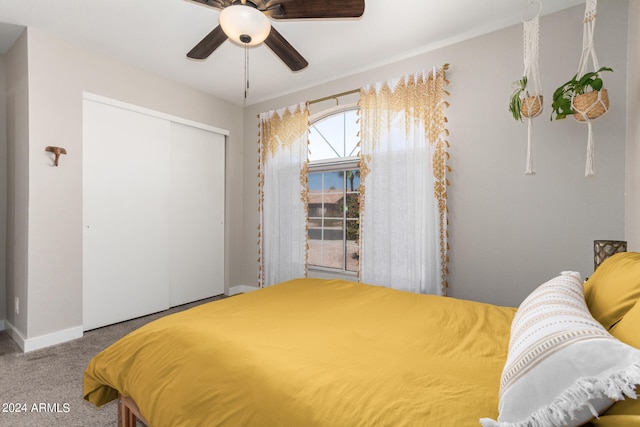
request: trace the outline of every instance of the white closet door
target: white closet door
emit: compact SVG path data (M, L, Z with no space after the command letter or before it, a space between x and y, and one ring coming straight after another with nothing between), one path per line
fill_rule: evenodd
M167 190L169 184L170 122L141 113L84 99L83 170L84 223L83 244L83 323L86 330L129 319L169 308L169 194Z
M170 305L174 306L224 293L224 205L225 183L225 139L223 135L194 127L176 123L171 123L170 227L170 272L171 276L170 295Z

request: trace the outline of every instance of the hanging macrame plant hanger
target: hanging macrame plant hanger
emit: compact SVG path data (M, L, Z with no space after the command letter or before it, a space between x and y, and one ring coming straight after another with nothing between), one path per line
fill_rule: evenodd
M609 105L609 100L607 90L603 88L600 90L595 90L579 95L572 96L571 105L574 112L574 119L579 122L587 124L588 128L587 154L585 170L585 176L589 177L594 175L594 141L593 136L592 121L603 115L608 111ZM583 41L583 48L576 78L578 82L581 77L585 75L590 57L595 72L600 70L595 50L593 41L597 10L597 0L587 0L584 18Z
M541 0L534 0L529 3L527 7L523 10L521 17L523 24L523 48L524 68L523 77L526 87L526 91L522 101L521 113L522 117L526 118L528 130L527 155L525 175L536 175L533 166L533 124L532 119L537 116L542 112L543 99L542 94L542 87L539 74L539 17L542 7ZM525 19L525 13L534 5L537 9L533 18Z

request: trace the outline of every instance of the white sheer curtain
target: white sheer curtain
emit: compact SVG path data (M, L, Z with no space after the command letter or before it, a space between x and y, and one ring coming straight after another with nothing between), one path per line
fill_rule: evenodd
M308 108L305 103L294 106L260 114L259 119L260 138L259 195L260 224L259 229L260 264L259 283L261 287L269 286L283 281L306 276L307 243L306 238L307 209L308 125Z
M364 87L361 91L360 108L361 143L361 243L360 276L362 282L381 285L408 291L441 295L446 294L447 253L446 182L446 135L444 109L448 104L444 101L445 67Z

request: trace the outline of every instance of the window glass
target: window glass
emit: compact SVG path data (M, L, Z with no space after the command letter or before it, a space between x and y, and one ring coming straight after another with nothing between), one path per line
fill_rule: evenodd
M308 235L309 251L309 265L355 272L358 268L359 249L358 245L359 233L359 190L360 178L358 169L344 169L338 170L313 172L309 173Z
M359 130L357 111L352 107L341 110L323 117L310 125L309 134L309 158L310 162L308 180L309 195L308 228L309 266L345 272L357 272L359 255L359 199L360 173L358 167L358 152Z
M359 139L358 134L359 129L357 121L357 111L352 109L331 115L311 124L309 130L309 160L313 161L356 156L358 152L357 144Z

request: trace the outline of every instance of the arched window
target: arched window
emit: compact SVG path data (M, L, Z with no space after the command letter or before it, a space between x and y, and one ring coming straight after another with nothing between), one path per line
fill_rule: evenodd
M310 119L311 122L309 130L309 160L313 162L357 157L358 153L357 148L359 127L357 121L357 108L352 106L328 110Z
M309 193L308 232L309 254L309 268L311 272L316 271L343 274L354 276L358 272L359 250L359 184L360 186L358 135L359 129L356 105L332 108L310 118L309 139L309 173L308 177Z

